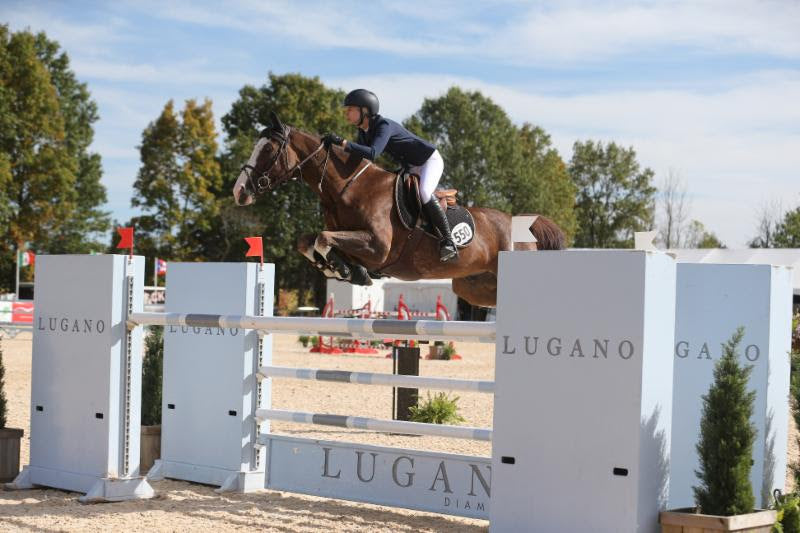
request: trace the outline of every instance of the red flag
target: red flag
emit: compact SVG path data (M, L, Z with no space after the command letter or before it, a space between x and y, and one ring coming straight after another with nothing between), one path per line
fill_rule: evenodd
M157 258L157 275L165 275L167 270L167 263L165 260Z
M263 264L263 246L262 237L248 237L244 239L249 244L249 249L246 254L246 257L259 257L262 264Z
M130 249L130 253L132 257L134 243L133 237L134 227L125 227L123 228L118 228L117 230L120 236L120 240L116 248L125 249Z

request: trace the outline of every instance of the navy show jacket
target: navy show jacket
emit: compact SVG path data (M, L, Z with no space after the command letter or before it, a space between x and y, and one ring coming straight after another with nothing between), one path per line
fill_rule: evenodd
M393 120L375 114L370 120L369 126L367 131L359 129L357 142L347 142L345 149L373 161L384 151L390 155L395 161L405 167L414 166L420 166L426 162L436 149L434 145L418 137Z

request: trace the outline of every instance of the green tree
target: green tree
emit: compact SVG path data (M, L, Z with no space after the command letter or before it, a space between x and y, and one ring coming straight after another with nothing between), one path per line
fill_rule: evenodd
M445 169L441 183L459 190L460 201L466 205L491 207L510 212L512 208L511 198L506 191L518 176L522 163L522 153L519 147L517 130L503 109L478 91L466 92L457 87L451 87L444 96L431 99L425 99L420 109L405 122L406 127L434 143L445 161Z
M13 280L14 252L17 247L27 243L36 250L54 253L77 253L103 249L97 240L109 227L108 214L100 208L106 200L105 189L100 182L102 172L99 155L88 152L93 136L93 124L97 119L97 109L85 84L79 82L70 68L69 58L56 42L48 39L44 33L34 35L27 31L10 34L7 26L0 26L0 280Z
M572 158L569 165L569 172L577 190L575 207L578 227L575 240L576 247L595 248L632 247L634 232L649 230L653 223L655 188L652 184L654 173L650 168L641 169L633 148L625 149L612 142L606 145L601 142L586 141L574 143Z
M713 248L724 248L726 247L713 232L708 231L702 223L696 220L692 220L689 224L687 229L687 233L685 241L685 248L696 248L700 249Z
M751 421L756 392L748 390L748 382L753 366L742 366L739 362L738 349L744 334L743 328L739 328L728 342L724 343L722 357L715 363L714 380L708 392L703 398L699 440L697 444L699 467L696 473L701 485L694 487L695 500L702 514L729 516L753 512L755 502L750 477L753 443L756 436L756 430Z
M76 207L74 191L79 163L71 156L66 137L64 114L61 109L58 91L47 68L38 57L37 38L29 32L9 33L7 26L0 26L0 155L0 178L3 184L3 199L7 204L0 214L4 214L7 223L0 228L3 279L9 282L13 277L14 250L29 242L48 241L53 228L70 218Z
M773 239L773 247L780 248L800 248L800 206L786 213L782 221L778 223Z
M225 185L221 194L226 206L221 213L217 227L218 256L222 259L240 259L245 251L244 235L263 235L267 259L276 263L276 278L281 289L299 289L299 303L305 305L307 291L311 291L317 306L325 305L325 279L296 250L296 242L301 234L323 230L322 214L317 195L301 182L290 182L261 198L252 207L237 207L233 205L232 188L242 164L249 158L260 129L270 123L270 111L276 112L283 122L312 133L336 132L348 137L354 137L355 129L345 121L342 111L343 91L327 87L316 77L311 78L296 74L277 75L270 73L266 84L256 87L248 85L242 88L229 113L221 119L227 138L225 151L221 158Z
M573 210L575 189L570 180L564 163L552 145L550 137L542 128L529 124L517 128L503 109L478 91L468 92L454 86L442 97L424 100L420 110L404 123L410 130L433 142L442 154L446 164L441 184L459 189L460 203L491 207L515 214L524 213L540 213L552 218L570 235L574 234L575 220Z
M201 106L194 100L188 100L180 115L176 114L173 103L170 99L158 118L147 126L142 135L142 143L140 147L141 166L133 186L136 193L131 202L132 206L142 208L145 214L132 220L140 237L138 248L143 252L176 260L210 260L207 250L207 240L220 209L222 181L219 163L216 158L217 144L211 102L207 99Z
M102 168L100 155L89 151L94 135L93 125L99 118L96 103L92 100L86 84L79 82L70 68L70 63L66 52L61 51L58 43L48 39L43 32L34 36L37 55L50 74L51 81L57 90L60 109L64 124L64 142L70 157L76 161L77 166L74 185L70 190L74 207L67 219L58 221L47 234L46 241L37 241L33 246L38 249L44 249L51 253L86 253L92 251L101 251L105 246L99 241L110 226L109 214L100 208L107 200L105 187L101 184Z
M570 241L574 236L577 222L574 208L576 189L570 178L566 164L552 145L550 137L542 128L525 123L519 132L519 141L523 158L520 179L514 180L515 187L509 192L512 200L511 213L542 213L556 222L566 234Z

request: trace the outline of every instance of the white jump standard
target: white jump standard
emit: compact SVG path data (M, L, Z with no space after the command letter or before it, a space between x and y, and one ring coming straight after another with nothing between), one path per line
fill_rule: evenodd
M674 401L685 385L672 365L682 352L675 351L676 265L672 258L659 252L624 250L502 252L499 263L497 323L272 317L275 266L250 263L172 263L167 279L166 313L142 313L143 261L122 256L40 256L37 262L31 424L31 463L12 486L42 485L87 492L92 498L113 500L153 495L151 488L137 475L142 324L164 325L164 380L162 414L162 458L147 477L168 477L218 485L224 490L274 489L490 520L492 531L658 531L658 511L666 505L671 470L686 458L669 454L681 432L672 433ZM271 332L316 334L371 339L459 340L495 345L495 382L273 366ZM343 383L492 393L495 401L492 429L393 421L358 416L271 409L271 381L284 378ZM270 420L343 428L492 441L491 458L275 435ZM787 418L785 395L769 393L765 405L776 424ZM779 330L785 322L781 284L770 285L779 304L764 323L775 320ZM785 342L777 338L752 341L777 359ZM784 464L772 464L769 480L782 480ZM782 382L755 383L766 390L787 385ZM687 330L687 344L706 340ZM698 324L717 311L698 313Z

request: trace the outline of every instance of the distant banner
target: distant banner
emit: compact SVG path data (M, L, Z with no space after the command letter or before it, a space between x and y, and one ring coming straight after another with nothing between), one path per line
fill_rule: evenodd
M14 301L12 304L12 309L11 322L23 324L32 324L34 319L34 305L33 301Z

